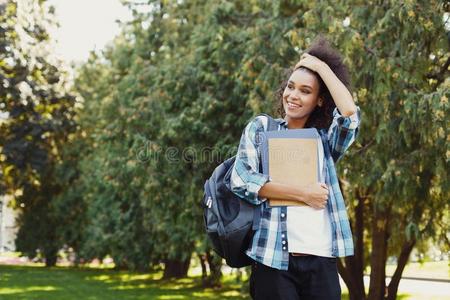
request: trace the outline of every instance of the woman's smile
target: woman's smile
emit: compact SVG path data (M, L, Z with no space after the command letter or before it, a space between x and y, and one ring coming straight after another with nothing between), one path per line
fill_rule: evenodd
M301 105L290 101L287 101L288 105L288 107L290 110L294 110L302 107Z

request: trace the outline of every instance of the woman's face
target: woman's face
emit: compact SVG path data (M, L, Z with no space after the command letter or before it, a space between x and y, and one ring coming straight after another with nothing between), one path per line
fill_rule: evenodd
M309 116L315 108L319 101L319 83L316 75L304 69L298 69L293 72L288 81L288 83L283 93L283 106L287 119L302 119L307 120Z

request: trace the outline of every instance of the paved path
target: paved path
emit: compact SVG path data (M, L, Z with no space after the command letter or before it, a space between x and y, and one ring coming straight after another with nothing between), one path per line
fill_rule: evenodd
M415 279L401 278L399 285L399 293L406 294L411 294L415 296L414 298L408 298L408 300L417 300L421 299L426 300L434 299L435 298L441 300L447 299L450 300L450 282L442 280L436 280L428 278L423 279ZM369 285L369 276L365 276L364 279L365 286L368 287ZM386 278L386 284L390 283L390 278ZM341 286L345 288L345 283L341 280Z

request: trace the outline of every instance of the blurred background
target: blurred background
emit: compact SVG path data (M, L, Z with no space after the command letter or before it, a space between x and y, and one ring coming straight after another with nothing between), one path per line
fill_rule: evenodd
M283 79L285 69L293 66L318 34L323 34L342 54L352 76L352 93L362 112L362 122L357 139L337 167L351 222L356 255L340 260L338 264L344 299L450 299L449 252L449 126L450 4L446 1L359 1L249 0L245 1L191 0L164 1L94 0L0 0L0 299L248 299L248 268L231 269L213 252L204 231L201 201L204 182L219 163L235 154L243 128L254 115L263 111L277 117L274 93Z

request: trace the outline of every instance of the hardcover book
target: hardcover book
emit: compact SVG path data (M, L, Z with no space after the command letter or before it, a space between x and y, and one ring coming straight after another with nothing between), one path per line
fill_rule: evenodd
M271 177L271 181L301 187L311 185L319 181L318 143L320 140L320 136L318 132L315 128L307 128L305 129L295 129L279 131L267 131L261 133L261 156L263 172ZM306 204L298 201L282 199L269 199L269 206L301 206Z

